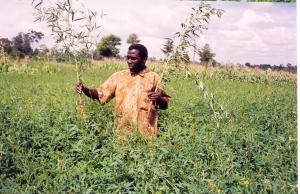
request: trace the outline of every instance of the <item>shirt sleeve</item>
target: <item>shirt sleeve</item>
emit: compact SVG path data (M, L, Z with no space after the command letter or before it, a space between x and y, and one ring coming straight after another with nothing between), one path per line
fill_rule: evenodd
M100 85L97 89L98 94L100 103L103 104L107 103L108 102L113 98L115 97L115 92L117 84L116 85L117 81L116 78L116 74L114 74L108 78L104 83Z

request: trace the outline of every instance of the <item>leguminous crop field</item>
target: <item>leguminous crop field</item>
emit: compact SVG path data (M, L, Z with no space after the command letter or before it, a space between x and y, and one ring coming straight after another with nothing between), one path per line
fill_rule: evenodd
M3 68L0 75L0 193L297 193L297 139L296 78L285 75L272 75L268 72L258 74L251 72L242 72L235 68L224 68L214 71L199 70L200 80L206 85L204 90L197 87L195 78L182 75L173 76L165 85L168 93L172 98L168 109L159 113L159 137L150 141L137 134L133 134L125 138L118 136L115 132L113 101L102 107L96 102L83 96L84 108L83 115L78 109L78 96L75 92L76 74L74 65L58 64L39 65L37 61L31 61L28 66ZM126 63L119 63L111 61L103 61L102 64L86 67L83 73L84 83L93 88L97 87L115 71L127 68ZM148 61L150 68L160 74L159 68Z

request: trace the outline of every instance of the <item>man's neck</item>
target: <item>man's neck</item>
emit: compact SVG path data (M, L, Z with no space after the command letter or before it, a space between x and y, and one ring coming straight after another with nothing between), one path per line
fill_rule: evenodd
M130 73L133 75L137 75L138 74L145 69L146 69L146 65L142 65L144 66L141 66L135 69L133 69L131 70L130 68Z

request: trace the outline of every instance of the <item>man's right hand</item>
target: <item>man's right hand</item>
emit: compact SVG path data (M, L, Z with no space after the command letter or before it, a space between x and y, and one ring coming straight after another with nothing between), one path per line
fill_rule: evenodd
M75 92L78 94L82 94L82 93L91 98L96 100L100 100L99 99L98 91L95 89L89 89L89 88L84 86L82 83L78 82L77 82L75 86Z
M75 92L78 94L82 94L83 90L83 86L84 87L82 83L78 82L77 81L75 88Z

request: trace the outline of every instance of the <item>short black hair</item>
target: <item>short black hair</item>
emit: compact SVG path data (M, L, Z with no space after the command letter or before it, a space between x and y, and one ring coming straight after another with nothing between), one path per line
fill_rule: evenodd
M140 44L133 44L129 46L128 50L130 50L135 49L139 51L139 56L144 60L148 58L148 53L147 49L144 45Z

